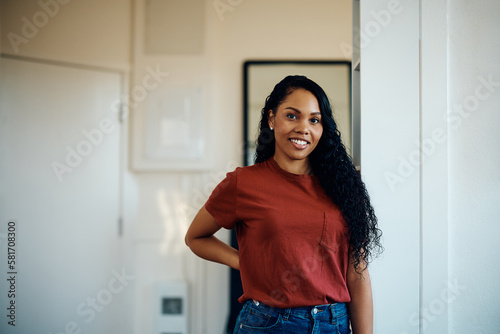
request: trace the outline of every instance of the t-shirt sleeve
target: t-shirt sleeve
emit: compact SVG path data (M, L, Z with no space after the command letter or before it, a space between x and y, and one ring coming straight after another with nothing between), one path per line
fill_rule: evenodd
M206 210L213 216L219 225L227 229L233 229L238 219L236 214L237 196L237 171L227 173L227 174L225 179L219 183L210 196L205 205Z

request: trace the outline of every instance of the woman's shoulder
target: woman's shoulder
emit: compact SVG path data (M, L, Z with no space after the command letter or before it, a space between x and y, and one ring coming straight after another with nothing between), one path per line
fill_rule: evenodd
M263 162L248 166L238 167L232 172L228 173L228 175L235 176L239 178L250 178L255 177L260 175L260 176L268 171L270 171L270 169L268 165L268 161Z

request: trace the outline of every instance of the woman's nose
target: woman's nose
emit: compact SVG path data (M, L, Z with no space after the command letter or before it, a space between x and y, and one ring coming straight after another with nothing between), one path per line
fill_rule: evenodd
M306 135L307 134L309 134L309 122L305 121L300 121L295 128L295 132Z

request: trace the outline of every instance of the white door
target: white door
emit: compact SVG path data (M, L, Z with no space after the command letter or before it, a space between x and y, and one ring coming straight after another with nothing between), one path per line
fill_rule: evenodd
M116 73L1 58L0 143L0 260L2 270L0 284L0 333L94 333L114 333L120 312L120 295L130 287L131 278L127 269L121 267L118 227L119 209L119 167L120 126L113 108L120 95L120 75ZM9 257L9 243L14 241L16 246L10 248L11 267L7 266Z

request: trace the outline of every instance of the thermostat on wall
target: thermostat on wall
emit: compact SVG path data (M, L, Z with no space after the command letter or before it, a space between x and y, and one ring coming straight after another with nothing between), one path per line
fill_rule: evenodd
M156 334L188 334L188 287L186 282L180 281L165 281L156 283L155 303L156 317Z

